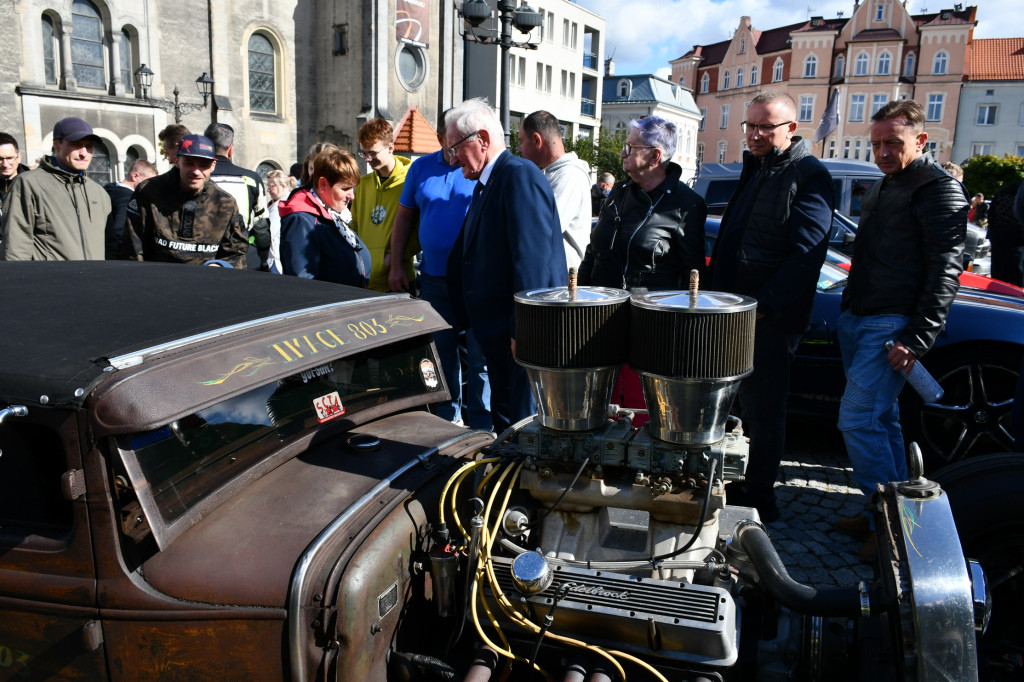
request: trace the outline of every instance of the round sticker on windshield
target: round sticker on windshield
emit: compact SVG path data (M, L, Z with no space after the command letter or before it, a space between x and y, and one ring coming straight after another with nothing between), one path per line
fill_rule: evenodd
M432 360L424 358L420 362L420 366L421 378L425 386L431 390L436 390L439 385L438 377L435 364Z

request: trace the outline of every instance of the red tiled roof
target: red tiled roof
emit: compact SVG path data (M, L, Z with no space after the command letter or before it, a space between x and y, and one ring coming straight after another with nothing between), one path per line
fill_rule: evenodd
M395 151L401 153L421 155L429 154L441 148L437 140L435 131L426 119L419 112L416 107L410 107L396 127L395 138Z
M1010 38L978 39L973 40L973 49L968 80L986 81L991 80L1024 80L1024 37Z

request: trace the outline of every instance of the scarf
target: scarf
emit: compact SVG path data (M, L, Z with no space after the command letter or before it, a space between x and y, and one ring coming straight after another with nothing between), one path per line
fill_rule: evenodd
M343 213L340 213L327 206L317 194L315 190L311 189L309 193L314 202L323 209L332 219L339 233L354 251L360 251L362 246L355 234L349 226L349 220L346 219ZM351 217L351 213L346 210L345 212Z

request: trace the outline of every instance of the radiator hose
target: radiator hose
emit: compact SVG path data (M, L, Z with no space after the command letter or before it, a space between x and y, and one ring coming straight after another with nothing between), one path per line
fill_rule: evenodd
M738 523L733 534L757 572L759 583L766 592L784 606L797 613L814 616L862 617L876 613L879 607L877 596L862 583L855 588L840 588L836 587L818 588L799 583L790 576L763 526L757 522L746 520Z

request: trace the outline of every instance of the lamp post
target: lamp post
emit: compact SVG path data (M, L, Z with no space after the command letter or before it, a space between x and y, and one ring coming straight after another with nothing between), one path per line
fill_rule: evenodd
M148 93L154 78L155 73L144 64L134 73L136 83L142 92L142 96L144 100L174 116L175 123L179 124L184 115L206 108L209 98L212 94L214 82L205 71L195 80L199 94L204 98L202 104L190 103L183 103L179 102L180 90L176 84L173 91L174 101L150 99Z
M477 34L476 30L492 15L490 5L484 0L466 0L460 7L460 13L470 27L469 31L461 34L466 41L484 44L497 44L501 51L500 76L500 114L501 124L505 132L506 144L510 143L510 81L510 49L514 47L528 49L536 49L537 45L528 41L517 42L512 40L512 27L527 35L544 21L542 15L525 4L517 8L513 0L497 0L498 16L499 24L497 28L487 28L483 34Z

